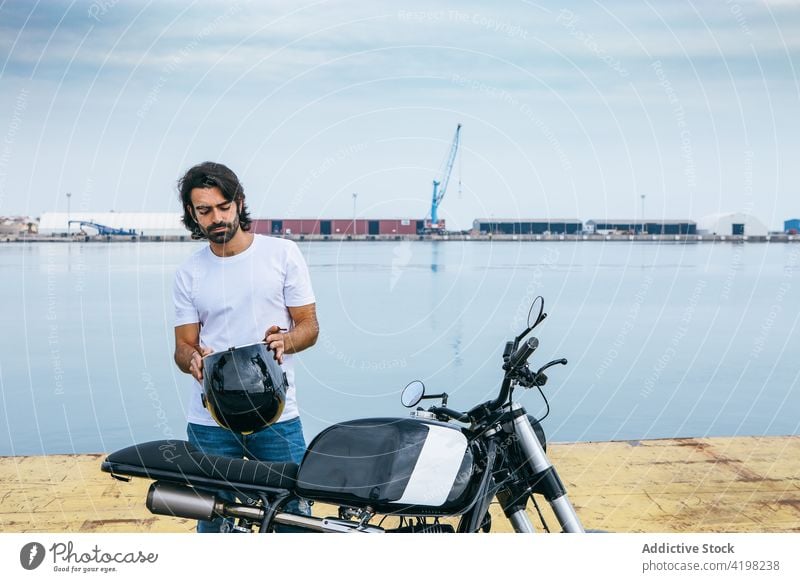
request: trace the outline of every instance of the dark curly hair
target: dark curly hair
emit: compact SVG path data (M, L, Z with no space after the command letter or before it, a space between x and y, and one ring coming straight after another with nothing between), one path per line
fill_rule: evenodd
M243 187L235 173L225 165L213 162L204 162L189 169L186 173L178 182L179 195L184 213L182 220L183 224L191 233L192 239L203 239L207 238L195 220L192 211L191 191L195 188L207 188L218 187L225 199L234 202L241 202L241 208L239 212L239 221L242 231L250 231L251 219L244 202L245 198Z

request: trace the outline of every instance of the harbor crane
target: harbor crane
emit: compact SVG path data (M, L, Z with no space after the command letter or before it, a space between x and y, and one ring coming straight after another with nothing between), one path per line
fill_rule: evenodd
M459 122L455 132L446 162L443 176L441 182L434 179L432 183L433 187L430 215L430 222L426 224L425 233L441 233L444 229L444 225L439 223L438 214L438 209L446 193L459 147L460 131L462 126Z
M81 229L85 226L87 226L97 230L100 236L112 235L121 236L136 236L136 230L128 230L110 227L90 221L76 220L68 220L68 227L74 223L78 224Z

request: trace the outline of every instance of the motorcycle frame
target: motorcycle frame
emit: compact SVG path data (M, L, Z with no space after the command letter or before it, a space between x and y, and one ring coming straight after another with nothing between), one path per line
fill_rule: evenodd
M560 479L530 423L525 410L520 404L510 403L497 417L486 423L488 427L473 433L473 443L479 442L480 453L477 458L482 470L474 475L476 492L470 506L460 516L456 530L460 533L476 533L482 526L492 500L497 497L507 519L516 533L532 533L536 531L526 510L528 500L535 493L541 493L548 502L564 533L583 533L584 529ZM280 512L280 508L296 496L285 490L271 501L266 494L259 495L263 505L263 518L259 519L259 532L268 532L276 525L290 526L307 531L327 533L375 533L387 531L380 527L351 520L305 516ZM458 516L437 515L428 511L423 513L402 513L386 514L412 518L437 518ZM497 482L494 476L503 471L525 473L527 477ZM510 438L518 445L519 454L507 445ZM233 514L225 517L244 517L237 514L235 503L231 507ZM496 467L499 450L503 456L501 465ZM528 472L523 471L522 466L527 467ZM246 520L253 516L248 514Z
M520 533L534 532L534 527L526 511L529 498L535 493L543 495L549 503L564 532L576 533L584 530L560 479L522 406L509 400L507 404L488 414L470 427L462 429L470 442L475 460L468 475L456 477L471 480L470 487L474 492L467 508L454 514L437 513L432 507L419 512L412 511L376 512L367 507L341 505L369 518L358 521L297 515L280 511L288 502L301 498L292 491L284 489L258 488L245 484L198 477L188 478L183 474L132 466L116 467L124 469L115 477L127 480L132 476L154 479L147 505L152 513L197 519L207 519L212 515L234 520L236 528L251 529L256 526L259 532L270 532L275 525L292 526L301 530L321 532L383 532L383 528L367 523L375 514L413 518L438 518L459 517L457 532L476 532L482 527L492 500L497 497L514 531ZM248 502L244 503L228 502L207 491L226 490Z

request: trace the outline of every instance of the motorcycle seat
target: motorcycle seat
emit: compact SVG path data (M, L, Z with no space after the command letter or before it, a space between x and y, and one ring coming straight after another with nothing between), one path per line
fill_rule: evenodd
M195 486L219 488L288 490L295 487L298 468L297 463L267 462L203 454L187 441L175 440L158 440L131 446L110 454L101 465L101 470L116 476L142 477L156 480L190 484Z

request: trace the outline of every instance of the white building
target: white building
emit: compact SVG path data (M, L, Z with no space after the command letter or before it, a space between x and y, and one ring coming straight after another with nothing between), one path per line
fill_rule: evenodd
M698 233L723 236L739 235L740 236L766 236L768 233L768 227L757 218L752 215L744 213L721 213L707 216L701 219L698 224Z
M185 229L181 221L182 215L178 213L147 213L125 212L73 212L69 214L61 212L47 212L40 217L39 230L40 235L60 234L69 232L74 233L79 232L82 228L88 234L97 234L97 229L89 225L82 226L74 221L82 221L116 229L133 230L139 236L190 236L189 231ZM68 221L73 222L68 227Z

